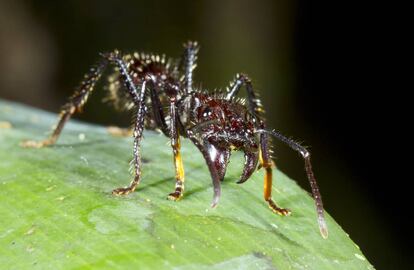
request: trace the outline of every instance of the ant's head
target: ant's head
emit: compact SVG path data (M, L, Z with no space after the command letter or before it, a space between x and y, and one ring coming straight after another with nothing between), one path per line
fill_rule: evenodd
M247 109L244 105L237 102L213 97L208 95L197 92L193 92L182 98L178 104L178 113L181 122L186 129L191 129L194 134L203 142L207 140L212 144L220 148L239 149L251 148L257 144L255 129L257 125L256 121L256 117L249 113Z
M178 109L178 114L181 122L186 128L190 128L194 127L196 132L202 131L206 131L208 127L213 128L219 128L225 120L224 116L224 112L217 100L213 99L208 96L198 92L191 92L180 100L177 105Z

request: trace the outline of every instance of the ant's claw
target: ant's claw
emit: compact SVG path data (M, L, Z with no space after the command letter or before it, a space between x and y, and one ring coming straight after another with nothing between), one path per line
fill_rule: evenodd
M53 144L49 141L47 140L41 141L27 140L20 142L20 146L24 148L41 148L48 145Z
M126 195L134 191L134 189L127 187L125 188L118 188L113 190L112 193L114 195L120 196L121 195Z
M269 199L267 200L269 208L275 213L282 216L289 216L291 214L291 210L283 208L278 207L272 199Z
M167 198L167 199L172 201L176 201L180 200L183 196L184 195L180 192L176 191L174 192L169 194Z

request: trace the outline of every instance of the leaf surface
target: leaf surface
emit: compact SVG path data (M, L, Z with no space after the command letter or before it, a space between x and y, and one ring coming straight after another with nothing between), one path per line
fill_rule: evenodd
M0 154L0 264L2 269L87 269L92 268L115 269L328 269L373 269L359 249L333 219L327 214L329 238L325 240L320 235L317 225L313 199L292 180L278 170L275 174L273 197L277 203L292 210L292 216L280 217L271 212L262 198L263 188L263 170L259 170L245 184L236 185L242 171L243 159L241 155L233 155L222 188L222 198L217 208L211 210L210 205L213 193L209 172L200 153L188 140L183 140L182 151L186 173L186 188L184 198L178 202L167 201L166 197L174 188L174 171L169 139L153 131L145 132L142 146L143 168L143 179L136 192L125 197L116 197L110 194L112 189L126 185L130 182L129 163L132 157L132 139L111 137L103 127L71 121L66 126L57 145L40 149L24 149L19 147L19 142L25 139L43 139L56 120L56 115L13 103L0 101Z

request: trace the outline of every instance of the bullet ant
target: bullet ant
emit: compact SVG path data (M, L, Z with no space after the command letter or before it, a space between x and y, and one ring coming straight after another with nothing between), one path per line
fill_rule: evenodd
M184 189L184 170L180 150L180 136L189 138L204 156L211 175L214 192L212 207L217 206L221 193L220 182L223 181L232 149L244 151L244 168L238 183L240 184L248 180L257 167L265 169L264 186L264 198L273 212L283 216L290 215L290 210L279 207L271 198L272 181L272 162L269 147L271 136L281 141L300 154L304 159L307 176L310 183L316 206L317 218L321 234L326 239L328 235L322 201L312 169L308 150L296 142L275 131L266 128L263 108L249 78L243 74L238 74L225 92L211 94L193 87L193 72L196 67L197 54L199 49L198 43L190 41L184 44L184 53L180 61L166 60L165 56L150 54L121 54L118 50L101 54L101 59L86 75L79 87L62 108L58 122L50 137L42 141L24 141L21 146L38 148L54 144L57 140L65 124L75 112L80 111L109 63L116 68L109 77L109 98L117 109L135 109L135 125L133 131L134 143L133 148L135 176L129 186L115 189L111 192L116 195L125 195L135 191L141 180L141 160L140 145L144 128L157 128L171 140L175 169L175 190L167 197L175 201L183 197ZM243 85L247 94L247 103L236 97Z

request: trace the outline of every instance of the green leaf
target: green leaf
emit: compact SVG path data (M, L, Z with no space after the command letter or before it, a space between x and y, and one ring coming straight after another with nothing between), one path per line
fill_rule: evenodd
M56 115L8 102L0 101L0 264L2 269L80 269L97 268L120 269L303 269L373 269L357 246L331 217L327 215L329 238L324 240L319 233L313 199L293 181L279 171L275 173L273 197L279 204L292 210L292 216L280 217L271 212L262 198L263 186L263 170L256 172L251 179L241 186L235 183L242 171L243 160L241 155L234 155L222 186L222 198L217 208L211 210L210 205L213 193L209 172L201 155L188 140L183 140L183 155L186 174L186 191L183 199L178 202L167 201L165 196L174 190L174 172L169 139L153 131L146 132L142 147L143 167L143 180L136 192L125 197L116 197L110 194L112 189L127 185L132 177L129 173L129 162L132 157L132 138L116 138L109 135L104 127L70 121L65 128L57 145L40 149L22 149L18 143L25 139L43 139L56 120Z

